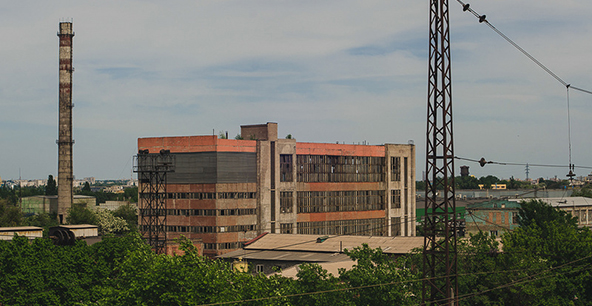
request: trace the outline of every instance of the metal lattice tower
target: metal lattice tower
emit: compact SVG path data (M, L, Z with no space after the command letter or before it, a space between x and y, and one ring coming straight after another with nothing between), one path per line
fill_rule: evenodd
M73 31L72 22L60 22L58 35L59 39L59 116L58 139L56 142L58 145L58 216L60 223L64 223L67 210L71 207L73 199L72 187L73 183L73 152L72 148L74 142L72 138L72 75L73 71L72 62L72 45L74 33Z
M429 68L428 77L428 98L426 164L426 188L425 203L426 215L424 223L425 231L423 257L423 298L424 302L440 305L456 305L456 297L458 297L456 243L457 233L454 176L453 125L452 115L451 68L448 0L430 0Z
M167 207L166 203L167 190L166 192L167 180L167 172L174 172L175 164L175 157L171 155L169 150L161 150L159 154L149 154L148 150L141 150L135 158L134 172L138 173L139 189L139 196L138 200L139 208L139 228L142 235L155 252L159 254L165 253L167 244L166 225Z

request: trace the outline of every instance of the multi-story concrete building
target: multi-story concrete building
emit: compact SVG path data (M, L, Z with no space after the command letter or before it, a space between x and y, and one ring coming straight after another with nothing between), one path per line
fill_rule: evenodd
M167 174L167 222L166 231L169 240L182 235L203 240L205 255L214 256L238 249L246 242L265 232L289 234L397 236L415 236L415 146L410 144L358 145L298 142L294 139L278 139L276 122L259 125L241 126L241 135L244 140L220 139L216 136L156 137L138 139L138 149L153 154L167 149L176 157L175 171ZM141 196L139 208L143 208Z

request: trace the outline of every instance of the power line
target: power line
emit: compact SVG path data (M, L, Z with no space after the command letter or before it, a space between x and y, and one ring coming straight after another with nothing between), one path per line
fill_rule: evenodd
M569 167L568 165L540 164L524 163L506 162L488 161L483 158L479 159L481 160L467 158L456 156L453 158L460 160L468 161L478 163L482 166L484 166L487 164L491 164L507 166L517 166L540 167L559 167L563 168L565 167ZM588 169L592 169L592 167L588 166L581 166L573 165L572 164L573 168Z
M474 15L478 19L480 23L484 23L488 26L505 40L518 50L531 60L565 87L574 89L585 93L592 94L592 91L587 90L579 88L572 86L566 82L556 74L538 60L524 49L503 33L494 26L486 19L486 15L481 15L471 8L469 4L459 0L456 1L463 6L463 11L467 11Z

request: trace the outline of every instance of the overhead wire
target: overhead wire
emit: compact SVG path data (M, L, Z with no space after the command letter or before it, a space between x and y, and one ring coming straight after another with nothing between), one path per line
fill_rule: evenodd
M571 181L575 175L573 172L574 166L572 163L571 138L571 122L570 117L569 94L569 89L571 88L588 94L592 94L592 91L576 87L566 82L551 70L543 64L528 52L499 30L488 21L485 15L481 15L471 8L469 4L459 0L456 1L463 7L463 11L467 11L474 15L479 21L479 23L484 23L500 36L546 72L564 86L566 87L567 93L567 105L568 127L568 147L569 171L568 176Z
M527 166L525 165L536 167L559 167L563 168L567 166L565 165L542 164L522 163L509 162L487 161L483 160L485 159L480 160L468 158L457 156L453 158L460 160L468 161L477 163L482 164L491 164L509 166ZM574 168L587 169L592 169L592 167L590 166L581 166L573 165Z

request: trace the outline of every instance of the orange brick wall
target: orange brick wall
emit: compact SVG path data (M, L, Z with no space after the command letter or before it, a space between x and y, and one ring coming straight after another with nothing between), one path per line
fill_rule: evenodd
M252 140L218 139L218 136L191 136L169 137L161 137L139 138L138 141L138 149L141 150L148 149L150 153L159 153L161 149L167 149L174 153L208 152L256 152L256 141Z
M326 155L349 156L385 157L385 146L361 145L335 144L323 143L316 143L296 142L296 155Z

